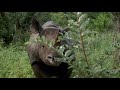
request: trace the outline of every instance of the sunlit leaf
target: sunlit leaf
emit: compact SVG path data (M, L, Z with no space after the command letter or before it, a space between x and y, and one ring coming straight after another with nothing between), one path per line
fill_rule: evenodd
M67 57L73 52L71 50L67 50L65 53L65 56Z

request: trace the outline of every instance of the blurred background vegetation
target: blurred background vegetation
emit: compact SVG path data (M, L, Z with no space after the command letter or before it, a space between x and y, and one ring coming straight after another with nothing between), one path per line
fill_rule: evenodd
M76 61L69 67L73 67L73 71L71 77L72 78L116 78L120 77L120 13L118 12L78 12L80 13L74 12L0 12L0 78L33 78L35 77L31 68L28 57L26 52L26 48L25 41L26 43L29 39L29 28L30 22L32 17L36 17L39 21L42 26L45 22L52 20L53 21L62 27L69 27L70 31L69 32L65 34L67 38L71 39L73 42L74 49L76 56Z

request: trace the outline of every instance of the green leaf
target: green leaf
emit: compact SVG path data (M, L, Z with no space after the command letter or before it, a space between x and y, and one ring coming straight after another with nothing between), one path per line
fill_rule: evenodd
M78 20L80 23L84 22L85 18L86 18L86 14L82 14L79 18Z
M67 57L73 52L71 50L67 50L65 53L65 56Z
M25 43L25 45L31 44L32 43L28 41L28 42Z
M63 56L63 53L65 49L65 47L64 46L60 46L58 50L58 52L60 52Z
M75 55L71 55L69 58L70 61L74 59L75 57Z
M80 29L83 29L84 30L87 26L89 23L89 19L90 21L89 17L86 21L85 19L83 23L82 21L81 24Z
M53 47L54 43L55 42L49 40L48 39L47 44L49 47Z
M42 36L41 39L42 43L44 43L45 45L46 41L45 36Z
M65 38L63 36L59 36L58 39L58 41L63 40Z

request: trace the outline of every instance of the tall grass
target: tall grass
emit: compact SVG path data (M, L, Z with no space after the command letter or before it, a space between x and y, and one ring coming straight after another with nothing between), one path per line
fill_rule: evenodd
M21 47L17 48L17 46L11 46L7 48L0 48L0 78L33 78L34 76L34 75L31 68L28 58L26 51L22 48L24 47Z

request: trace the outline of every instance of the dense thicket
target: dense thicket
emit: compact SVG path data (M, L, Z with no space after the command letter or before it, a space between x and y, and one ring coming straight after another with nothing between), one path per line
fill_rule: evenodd
M29 26L31 22L32 17L36 17L39 21L42 26L46 21L50 21L51 20L53 21L62 27L68 27L71 29L65 35L65 36L73 41L74 51L75 49L76 58L77 60L70 66L74 68L73 73L70 77L119 77L120 67L119 69L120 63L120 34L120 13L118 12L0 12L0 56L1 56L0 61L1 63L3 59L6 62L13 57L5 59L3 53L8 53L6 52L12 53L9 55L14 55L14 51L9 52L9 49L13 49L18 51L21 50L18 54L26 50L22 47L24 47L25 42L27 42L29 38ZM23 75L21 76L18 75L18 77L28 77L27 76L28 75L24 73L26 76ZM8 74L7 77L12 77L13 76ZM25 51L23 57L24 56L27 56L26 55ZM14 62L10 61L9 64ZM17 77L17 75L12 75L16 77ZM0 76L2 77L6 77L7 76ZM14 70L10 72L13 72L14 74ZM33 76L29 75L28 76L32 77ZM18 58L20 58L19 54ZM5 48L8 47L8 49ZM24 63L24 62L25 61L21 62ZM0 72L3 73L3 72L4 71Z

